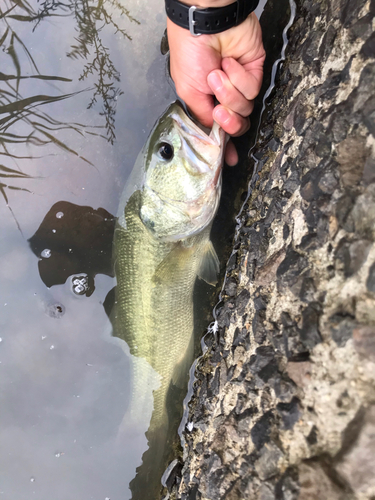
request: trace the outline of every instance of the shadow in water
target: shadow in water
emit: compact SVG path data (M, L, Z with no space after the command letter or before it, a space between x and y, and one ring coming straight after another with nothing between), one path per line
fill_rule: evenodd
M29 240L30 247L35 255L39 258L38 267L41 279L47 287L65 283L69 276L78 274L87 276L87 289L83 293L88 296L94 292L94 279L96 274L102 274L114 277L112 262L112 242L116 218L101 207L96 210L87 206L80 206L64 201L60 201L53 205L36 232ZM83 292L77 283L76 289L79 295ZM84 279L81 286L85 285Z

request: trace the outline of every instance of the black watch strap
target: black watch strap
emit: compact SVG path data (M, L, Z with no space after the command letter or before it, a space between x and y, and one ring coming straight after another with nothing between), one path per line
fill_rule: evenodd
M190 30L192 35L209 34L219 33L239 24L245 20L251 12L255 10L260 0L239 0L225 7L201 9L197 7L187 5L177 0L165 0L165 6L167 15L170 20L179 26Z

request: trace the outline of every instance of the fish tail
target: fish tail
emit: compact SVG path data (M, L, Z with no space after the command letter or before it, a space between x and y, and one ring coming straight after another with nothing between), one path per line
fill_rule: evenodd
M146 433L149 446L142 457L142 463L137 469L136 477L130 482L129 486L132 492L132 500L154 500L161 497L162 484L161 479L163 473L167 465L166 445L168 437L168 425L166 424Z

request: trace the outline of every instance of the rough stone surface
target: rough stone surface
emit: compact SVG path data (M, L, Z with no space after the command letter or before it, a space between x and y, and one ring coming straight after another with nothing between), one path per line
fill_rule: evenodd
M230 260L214 327L206 339L207 350L198 363L187 425L183 434L183 466L169 495L184 500L256 500L367 500L375 498L375 412L375 101L374 0L299 0L284 63L278 71L275 89L269 96L253 158L257 159L247 199L239 216L233 254Z

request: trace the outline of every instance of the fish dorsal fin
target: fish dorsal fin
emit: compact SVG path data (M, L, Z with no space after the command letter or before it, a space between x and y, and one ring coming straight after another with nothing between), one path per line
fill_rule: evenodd
M217 276L219 272L219 260L215 250L210 240L208 240L205 246L199 270L198 271L198 276L207 283L214 286L217 282Z

